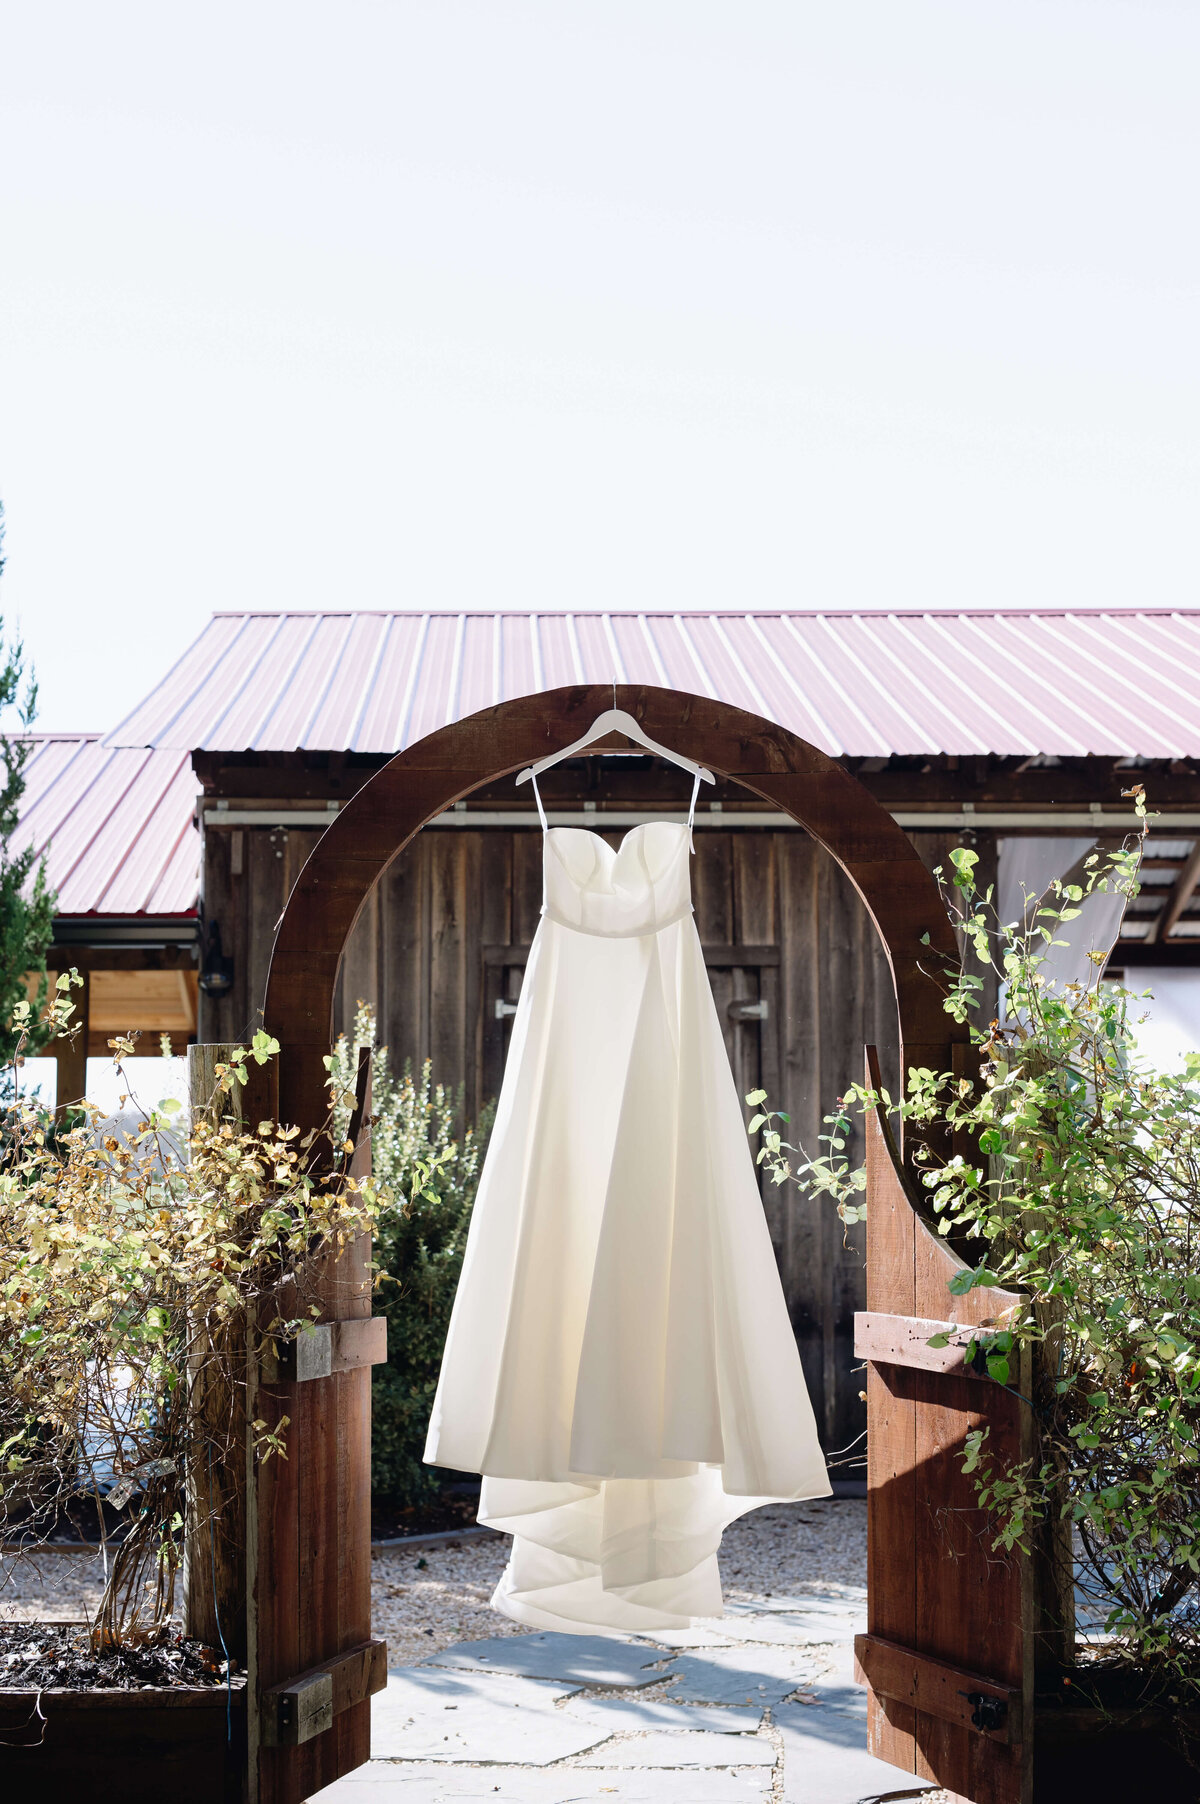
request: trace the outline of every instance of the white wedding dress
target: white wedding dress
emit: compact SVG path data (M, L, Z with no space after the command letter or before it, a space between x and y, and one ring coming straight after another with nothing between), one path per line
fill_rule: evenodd
M641 824L615 850L592 832L559 827L544 833L544 905L522 990L498 1108L475 1205L425 1452L427 1462L484 1475L479 1520L514 1536L510 1561L492 1601L507 1616L538 1629L612 1633L683 1627L723 1609L716 1554L727 1523L763 1503L831 1492L764 1217L755 1169L692 914L689 821Z

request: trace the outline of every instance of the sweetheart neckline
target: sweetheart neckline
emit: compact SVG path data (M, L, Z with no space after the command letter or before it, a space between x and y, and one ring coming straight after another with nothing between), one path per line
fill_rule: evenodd
M596 841L615 858L619 856L626 845L634 835L652 826L665 826L678 828L685 834L690 834L690 826L685 822L665 820L640 822L627 830L616 847L611 846L602 834L591 828L559 825L546 828L544 834L545 839L556 833L575 833L582 834Z

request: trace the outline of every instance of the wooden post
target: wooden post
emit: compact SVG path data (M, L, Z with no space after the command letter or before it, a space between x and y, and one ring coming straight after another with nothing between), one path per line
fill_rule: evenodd
M193 1322L189 1353L190 1419L200 1425L190 1455L186 1489L184 1592L185 1632L216 1649L222 1648L243 1667L246 1662L246 1351L244 1330L231 1330L223 1344L215 1346L204 1324ZM188 1050L189 1093L192 1118L227 1119L238 1131L274 1114L269 1068L251 1064L248 1084L215 1102L218 1063L226 1062L237 1047L226 1044L192 1045Z
M82 985L67 992L75 1006L75 1013L71 1018L74 1029L73 1034L56 1038L46 1045L45 1055L55 1059L57 1068L56 1111L61 1112L67 1105L79 1103L85 1095L89 1029L90 972L84 968L80 973Z

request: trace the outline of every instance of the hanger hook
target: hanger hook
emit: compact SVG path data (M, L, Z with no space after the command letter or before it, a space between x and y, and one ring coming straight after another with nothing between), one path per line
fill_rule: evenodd
M616 692L617 688L616 680L614 677L613 682L613 707L615 712L617 705L617 696Z

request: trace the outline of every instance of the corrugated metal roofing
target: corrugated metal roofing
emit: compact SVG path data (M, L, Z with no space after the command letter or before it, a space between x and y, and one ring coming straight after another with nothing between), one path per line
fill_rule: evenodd
M714 696L779 722L832 755L955 754L1180 757L1200 755L1200 609L1193 610L815 613L218 613L166 677L104 742L107 747L277 751L314 750L393 753L450 721L506 699L575 683L648 683Z
M194 913L198 903L199 837L193 816L199 787L187 751L116 749L101 744L98 735L33 735L34 750L25 767L26 786L14 846L19 850L31 843L47 856L49 883L57 891L59 916L176 916Z

